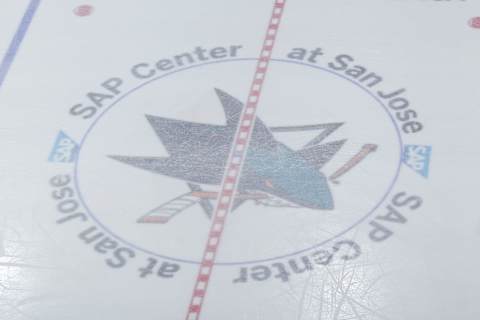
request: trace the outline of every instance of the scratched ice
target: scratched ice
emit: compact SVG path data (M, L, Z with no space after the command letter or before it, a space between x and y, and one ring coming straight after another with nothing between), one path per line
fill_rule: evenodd
M480 41L479 0L290 1L280 0L85 1L0 0L0 320L178 320L233 320L480 320L480 257L478 253L480 222L478 211L480 91L478 87Z
M261 320L273 318L272 310L286 305L292 306L278 319L313 320L375 320L402 319L390 315L391 293L391 286L388 280L388 276L381 262L370 262L364 257L361 262L351 263L335 263L323 268L319 268L286 286L284 292L258 303L259 307L243 313L243 319L255 319Z

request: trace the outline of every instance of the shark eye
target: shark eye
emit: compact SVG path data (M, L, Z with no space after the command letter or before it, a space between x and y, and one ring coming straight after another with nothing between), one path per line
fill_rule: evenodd
M274 189L274 187L271 181L269 180L265 180L265 185L270 188L273 189Z

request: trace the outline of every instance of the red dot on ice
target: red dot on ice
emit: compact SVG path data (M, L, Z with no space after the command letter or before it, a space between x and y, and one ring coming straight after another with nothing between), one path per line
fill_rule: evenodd
M81 5L77 7L73 11L75 15L82 17L91 15L93 11L93 7L90 5Z
M479 17L475 17L471 19L470 18L469 25L473 28L480 29L480 15Z

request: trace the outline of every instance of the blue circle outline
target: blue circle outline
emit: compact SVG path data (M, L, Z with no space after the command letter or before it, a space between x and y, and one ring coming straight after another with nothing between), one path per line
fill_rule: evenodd
M178 262L199 265L199 261L178 258L162 255L141 247L130 242L117 235L104 225L91 211L83 197L79 184L78 173L78 165L83 145L93 128L102 117L114 106L128 96L145 86L153 82L169 76L176 73L195 68L213 64L243 61L258 61L258 58L237 58L233 59L226 59L218 61L212 61L177 69L153 78L131 89L122 95L115 101L104 109L94 121L90 125L79 143L77 156L74 165L74 181L80 201L85 210L90 217L94 221L115 239L135 249L154 256L160 258ZM271 61L295 64L310 67L324 71L346 80L358 87L375 99L383 108L389 117L395 129L400 147L399 161L397 167L395 175L385 194L369 212L348 228L338 234L312 246L287 254L265 259L253 260L241 262L215 262L215 265L222 266L235 266L262 263L273 261L295 256L320 247L331 241L344 235L360 224L376 211L385 200L391 192L397 181L401 170L402 162L403 142L400 130L392 115L385 104L373 93L369 90L353 80L343 75L323 67L302 62L285 59L278 59L272 58Z

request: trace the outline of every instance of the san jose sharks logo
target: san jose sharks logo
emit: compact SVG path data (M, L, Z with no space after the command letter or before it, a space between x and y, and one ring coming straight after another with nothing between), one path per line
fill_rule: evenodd
M259 205L285 207L307 208L318 211L335 209L335 202L329 180L334 181L351 169L371 152L376 151L377 145L367 144L351 159L328 178L322 169L337 153L345 143L346 139L337 140L324 143L325 139L344 123L331 123L292 127L269 127L258 117L254 120L254 127L239 183L233 210L240 208L245 201L253 201ZM170 155L165 157L126 155L109 155L110 158L135 168L184 181L188 186L190 191L160 205L142 216L137 222L150 223L165 223L178 214L198 204L209 218L212 214L213 206L211 202L218 196L214 188L219 188L243 106L241 101L222 90L214 89L225 114L226 125L218 125L185 121L167 118L156 115L146 115L146 119ZM319 134L298 150L294 150L274 137L274 132L290 132L320 130Z
M244 119L242 113L249 109L242 97L248 89L247 66L256 63L256 59L241 59L198 65L158 76L118 95L115 101L98 109L98 114L89 120L84 134L79 138L69 129L68 135L75 148L64 151L73 165L72 176L79 201L86 214L103 232L144 253L167 259L197 263L205 237L205 230L212 225L216 206L225 202L225 190L232 190L229 195L229 232L224 244L228 249L219 264L240 264L295 255L321 246L335 238L347 234L383 207L395 188L403 163L423 174L428 166L428 149L410 140L411 147L404 148L401 131L387 105L367 88L327 69L284 60L272 61L273 72L263 93L258 113ZM58 154L62 146L56 138L52 154Z

